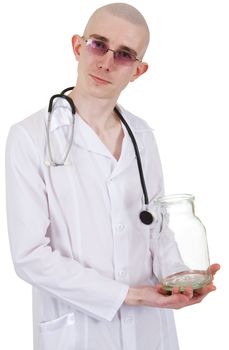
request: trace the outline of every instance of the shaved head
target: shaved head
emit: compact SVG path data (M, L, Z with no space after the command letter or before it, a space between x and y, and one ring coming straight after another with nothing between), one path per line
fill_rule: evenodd
M150 35L149 29L146 21L142 14L134 7L128 4L124 3L112 3L101 7L96 10L91 16L86 26L84 31L84 35L86 34L88 29L90 26L91 22L93 22L95 18L104 14L104 13L108 13L114 16L119 17L137 26L139 26L143 28L145 32L145 42L144 44L145 48L144 52L147 48L149 43Z

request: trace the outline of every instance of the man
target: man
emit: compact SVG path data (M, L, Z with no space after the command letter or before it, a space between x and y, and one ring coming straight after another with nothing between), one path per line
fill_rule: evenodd
M55 167L50 166L49 147L52 142L54 156L59 159L65 151L71 120L71 109L66 100L56 99L53 110L52 123L48 126L46 108L12 127L8 139L6 159L8 223L12 254L16 271L21 278L33 285L34 349L38 350L99 350L178 350L178 345L172 311L201 301L207 294L215 289L212 283L193 294L192 288L186 288L182 295L176 287L171 295L167 295L158 283L158 272L157 253L154 243L159 231L157 219L150 225L144 225L139 218L143 202L141 185L133 145L125 126L121 123L115 107L121 91L147 71L148 65L142 60L149 41L149 29L142 15L131 5L115 3L99 8L91 17L82 36L74 35L72 41L74 54L78 64L78 75L76 85L69 95L76 107L75 132L69 156L70 165ZM160 162L154 137L151 130L145 122L118 106L134 134L139 148L151 206L156 197L163 194L163 182ZM213 276L220 266L216 264L209 267Z

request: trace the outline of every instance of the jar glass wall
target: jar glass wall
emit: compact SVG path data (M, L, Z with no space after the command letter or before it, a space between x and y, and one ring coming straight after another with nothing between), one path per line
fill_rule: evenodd
M161 230L158 236L157 244L160 273L159 279L167 291L171 291L173 287L178 286L181 291L187 286L192 286L193 289L197 289L209 283L212 278L208 270L210 264L209 257L208 246L205 227L200 220L195 214L194 205L194 196L187 194L179 194L168 196L160 197L155 202L157 214L161 223Z

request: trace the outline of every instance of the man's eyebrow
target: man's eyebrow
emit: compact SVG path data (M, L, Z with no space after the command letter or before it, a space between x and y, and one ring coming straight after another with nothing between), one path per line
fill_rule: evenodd
M109 42L109 39L105 37L98 34L92 34L88 37L90 38L94 38L105 42Z
M135 56L137 56L137 52L135 50L124 45L119 45L121 46L117 49L121 50L120 49L130 53ZM103 41L107 43L109 42L109 39L105 37L98 34L91 34L89 37L89 38L93 38Z
M120 49L128 52L135 56L137 56L137 52L133 49L126 46L121 45L119 48Z

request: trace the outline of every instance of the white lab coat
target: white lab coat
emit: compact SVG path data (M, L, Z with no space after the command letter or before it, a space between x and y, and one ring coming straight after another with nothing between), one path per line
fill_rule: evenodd
M144 201L134 149L130 138L124 126L124 136L120 160L116 160L89 125L77 115L74 139L69 159L73 165L54 167L48 167L44 161L48 159L46 130L47 113L44 109L12 127L9 134L6 151L6 169L8 226L12 256L17 274L33 286L34 346L36 350L178 350L178 346L172 310L137 306L129 306L124 303L129 287L157 283L158 262L154 242L158 234L158 229L155 221L150 227L141 223L138 216ZM156 144L152 131L145 122L119 107L124 117L134 133L139 148L150 202L163 192L163 183L161 167ZM55 159L63 157L66 149L66 135L69 134L71 118L70 110L65 100L56 100L50 133L52 141L55 142Z

